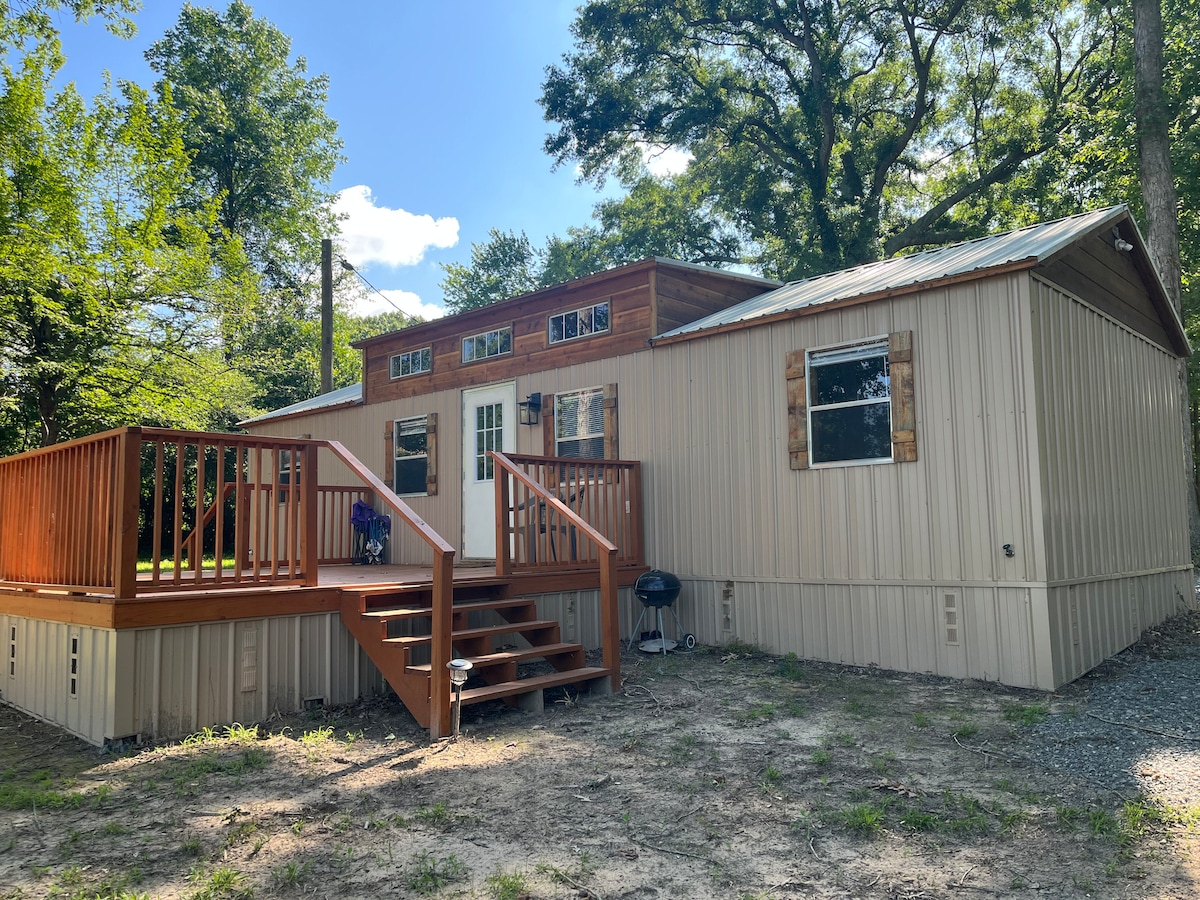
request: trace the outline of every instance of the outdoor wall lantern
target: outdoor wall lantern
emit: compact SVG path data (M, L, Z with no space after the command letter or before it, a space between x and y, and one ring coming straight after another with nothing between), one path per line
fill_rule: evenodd
M452 740L458 740L460 726L461 704L461 691L474 665L468 660L456 658L451 660L446 664L455 694L452 715Z
M539 424L542 396L540 392L535 392L528 395L526 400L518 402L519 412L519 424L532 426Z

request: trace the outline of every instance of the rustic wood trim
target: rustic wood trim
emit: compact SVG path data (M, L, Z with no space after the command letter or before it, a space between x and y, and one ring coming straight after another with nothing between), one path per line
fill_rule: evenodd
M384 439L385 446L384 451L384 468L382 482L390 489L394 488L394 472L395 466L394 435L395 419L390 417L385 424Z
M806 362L806 350L800 349L787 352L785 374L787 389L788 419L788 448L790 469L797 470L809 468L809 457L807 423Z
M915 392L913 366L912 331L902 331L888 334L888 352L891 387L892 443L892 455L895 462L912 462L917 460L917 451L915 421Z
M550 457L555 456L555 394L543 394L541 420L543 447L543 456Z
M437 445L438 413L428 413L426 420L427 460L426 494L430 496L436 496L438 491Z
M604 459L610 460L619 458L619 431L617 397L617 384L611 383L603 385L603 397L602 401L604 414L603 420L604 436Z

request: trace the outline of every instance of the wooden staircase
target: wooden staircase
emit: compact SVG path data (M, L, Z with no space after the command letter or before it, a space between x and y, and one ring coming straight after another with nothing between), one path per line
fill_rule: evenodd
M608 668L587 666L582 644L562 642L559 622L538 619L534 599L510 596L511 579L495 578L454 585L451 618L451 654L473 663L472 678L462 692L463 705L498 699L512 705L541 709L543 689L580 683L595 690L607 690L612 673ZM429 648L432 641L433 597L431 584L377 586L342 590L341 619L421 726L429 729L432 719L432 684ZM548 663L553 672L521 678L519 666L541 659Z

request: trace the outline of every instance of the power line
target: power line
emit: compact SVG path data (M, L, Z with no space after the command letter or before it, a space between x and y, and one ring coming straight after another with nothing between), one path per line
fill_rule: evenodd
M351 264L343 258L338 259L343 270L353 273L372 290L380 296L396 310L406 316L409 316L385 294L371 283L368 279Z

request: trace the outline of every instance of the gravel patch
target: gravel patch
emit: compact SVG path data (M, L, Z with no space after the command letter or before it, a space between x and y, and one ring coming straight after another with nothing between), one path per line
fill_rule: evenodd
M1142 793L1176 807L1200 804L1200 611L1189 611L1148 632L1137 644L1104 663L1101 667L1062 689L1053 702L1051 714L1030 732L1030 756L1045 764L1118 793L1130 799Z

